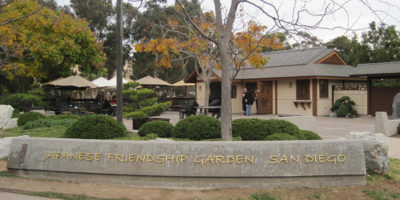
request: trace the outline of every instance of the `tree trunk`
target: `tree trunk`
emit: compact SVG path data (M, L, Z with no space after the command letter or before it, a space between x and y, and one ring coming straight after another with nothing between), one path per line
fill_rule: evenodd
M123 65L122 60L122 37L123 39L122 33L123 29L122 22L123 24L122 13L122 0L117 0L117 42L116 57L117 77L117 106L116 111L117 121L122 124L123 124L123 103L122 82L122 69Z
M220 41L218 47L220 53L222 73L221 94L221 136L223 140L230 141L232 140L232 117L231 96L231 87L232 83L231 79L232 75L232 65L233 65L229 49L228 42L223 40L218 40Z
M210 80L206 78L204 79L203 79L205 86L205 92L204 96L205 102L204 100L204 105L206 108L209 104L210 88ZM207 113L206 111L205 113Z

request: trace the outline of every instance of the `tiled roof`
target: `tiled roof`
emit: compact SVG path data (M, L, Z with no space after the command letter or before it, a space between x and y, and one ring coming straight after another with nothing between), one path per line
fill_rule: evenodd
M340 77L349 77L353 73L355 69L351 66L339 65L317 64L311 64L307 65L284 66L280 67L267 67L263 69L254 69L256 68L241 70L235 78L240 80L245 79L273 78L296 77L313 76L317 76Z
M386 62L382 63L376 63L360 64L357 66L355 72L351 75L361 75L388 74L400 74L400 62Z
M315 62L324 57L330 53L334 51L334 50L321 47L316 47L318 48L301 49L278 51L276 51L263 53L264 56L268 58L268 62L266 66L267 67L276 67L287 66L304 65L309 64Z
M263 53L263 55L269 58L267 65L264 68L258 69L249 66L241 70L235 78L235 79L240 80L252 79L269 78L301 77L312 76L339 77L349 77L357 71L355 68L347 65L319 64L316 63L334 51L333 49L329 49L322 47L316 48L278 51ZM221 77L221 71L217 70L213 70L217 76Z

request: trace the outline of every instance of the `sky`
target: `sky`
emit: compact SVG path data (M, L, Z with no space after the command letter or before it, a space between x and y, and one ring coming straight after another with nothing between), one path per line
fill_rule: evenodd
M321 18L317 15L324 13L324 9L328 7L333 13L325 16L318 27L308 31L313 35L326 42L336 37L344 35L351 37L356 33L359 37L362 32L368 31L369 23L375 20L378 24L382 22L389 25L395 25L398 31L400 29L400 0L249 0L260 6L268 14L277 17L275 13L279 13L279 18L289 21L298 20L301 25L313 25ZM275 26L275 23L268 16L258 9L247 3L241 3L238 9L237 16L235 22L235 30L240 30L250 19L258 23L267 26L270 32L282 31L282 28ZM204 10L214 11L214 0L199 0ZM230 2L229 0L221 0L224 8L223 13L227 13ZM68 5L70 0L56 0L59 5ZM300 29L289 26L285 26L289 29ZM168 4L173 4L174 0L168 0ZM263 1L270 3L273 7L263 3ZM297 19L297 12L304 9L304 12L300 12ZM114 4L117 1L113 0Z

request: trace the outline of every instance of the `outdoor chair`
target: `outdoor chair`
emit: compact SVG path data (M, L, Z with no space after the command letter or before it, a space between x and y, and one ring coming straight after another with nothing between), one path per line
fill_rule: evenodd
M212 117L216 116L216 118L220 118L221 113L221 109L219 108L211 108L208 110L211 114L212 112ZM221 99L216 99L212 100L209 104L209 106L221 106Z
M189 100L187 104L181 107L179 111L179 119L183 119L185 116L185 115L187 116L196 115L196 112L199 105L196 101L192 100Z

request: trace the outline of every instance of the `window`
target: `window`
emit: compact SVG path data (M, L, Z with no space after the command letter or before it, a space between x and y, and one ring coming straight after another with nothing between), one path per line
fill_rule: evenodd
M296 80L296 99L299 100L310 100L310 80Z
M322 98L328 98L329 96L329 89L328 82L329 84L328 80L319 80L319 97Z
M236 85L232 85L231 92L231 98L233 98L233 99L237 97L237 89Z

